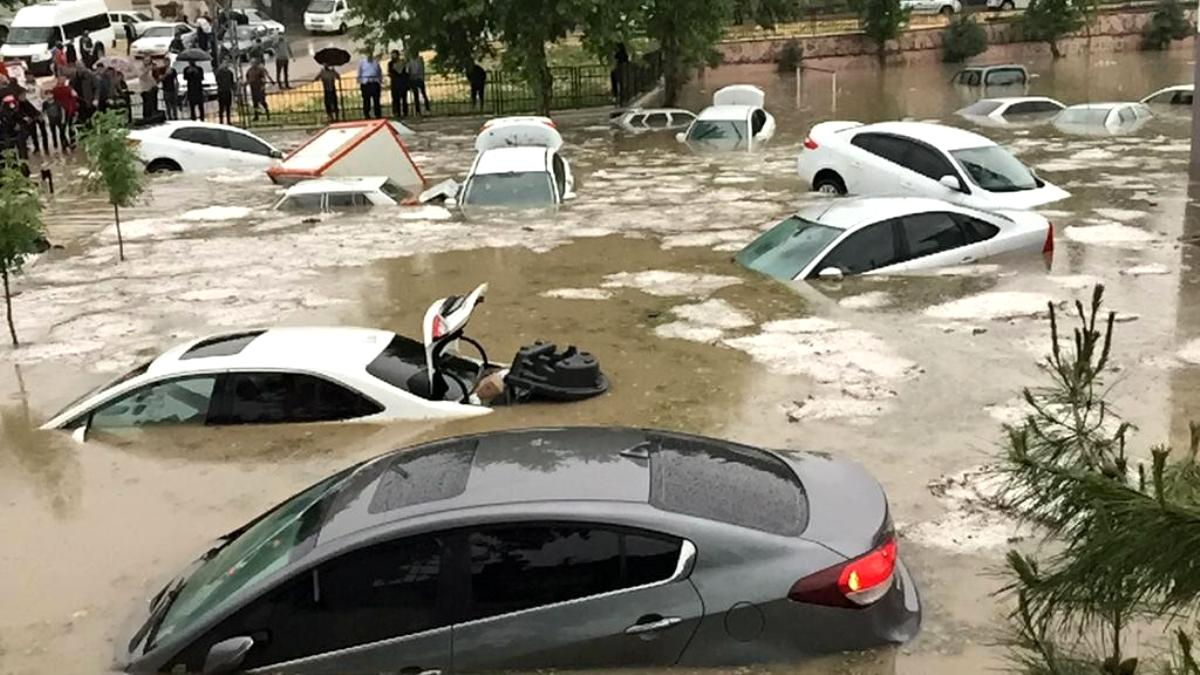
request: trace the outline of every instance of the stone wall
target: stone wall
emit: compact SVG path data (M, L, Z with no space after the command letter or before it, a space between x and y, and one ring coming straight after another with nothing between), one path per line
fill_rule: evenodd
M803 47L804 63L814 66L848 65L857 60L876 60L876 45L857 32L813 37L759 39L725 42L718 45L726 64L774 63L784 45L794 39ZM1124 8L1119 11L1102 11L1093 19L1090 42L1083 32L1059 42L1059 49L1065 55L1101 51L1118 52L1138 49L1142 32L1152 16L1153 7L1133 9ZM979 60L1008 60L1050 51L1047 44L1022 42L1014 21L1006 20L981 23L988 33L989 49ZM943 26L905 31L899 39L888 43L888 63L899 63L940 59ZM1191 48L1193 42L1189 39L1174 43L1173 48Z

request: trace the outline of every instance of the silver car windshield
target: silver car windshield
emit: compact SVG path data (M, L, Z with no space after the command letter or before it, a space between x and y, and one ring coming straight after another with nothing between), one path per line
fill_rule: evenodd
M949 153L962 165L973 182L980 187L991 192L1007 192L1036 189L1038 187L1036 179L1030 170L1008 151L999 146L986 146L953 151Z
M549 173L535 171L533 172L517 172L494 174L477 174L471 177L467 184L463 203L478 206L532 206L549 205L554 203L554 190Z
M779 279L790 280L795 278L844 231L796 216L785 220L758 237L735 256L736 261L746 267Z
M748 139L748 132L746 123L742 121L716 120L697 120L688 132L687 141L691 144L715 149L728 150L743 149L747 147Z

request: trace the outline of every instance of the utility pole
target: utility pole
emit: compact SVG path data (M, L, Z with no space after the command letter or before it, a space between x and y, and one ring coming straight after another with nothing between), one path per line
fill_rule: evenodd
M1189 177L1193 183L1200 181L1200 101L1193 95ZM1195 17L1197 24L1197 33L1193 37L1194 62L1193 83L1200 83L1200 3L1198 5Z

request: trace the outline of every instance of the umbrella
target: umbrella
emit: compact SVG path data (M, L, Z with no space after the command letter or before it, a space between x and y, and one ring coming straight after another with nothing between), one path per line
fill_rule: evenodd
M137 78L142 72L144 67L142 62L131 57L113 56L107 56L100 59L95 63L98 68L105 68L112 67L126 79Z
M181 52L176 58L176 60L188 62L207 61L212 60L212 55L206 51L196 48L189 48Z
M322 65L335 66L341 66L349 63L351 57L349 52L343 49L335 47L328 47L317 51L313 57L316 62Z

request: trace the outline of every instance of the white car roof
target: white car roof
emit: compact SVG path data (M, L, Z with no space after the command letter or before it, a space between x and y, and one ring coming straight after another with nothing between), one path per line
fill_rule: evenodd
M545 172L547 168L547 156L549 151L546 147L530 146L497 148L484 151L477 158L474 174L494 174L524 172Z
M853 127L847 130L856 134L873 132L887 133L915 138L946 151L998 145L995 142L979 134L943 124L920 122L884 122Z
M1140 103L1128 102L1096 102L1092 103L1077 104L1068 107L1067 110L1085 110L1089 109L1098 110L1110 110L1116 108L1128 106L1140 106Z
M980 99L980 102L986 101L998 103L1004 105L1009 105L1026 102L1050 102L1062 105L1060 101L1048 97L1038 96L1020 96L1016 97L999 97Z
M739 121L743 121L747 119L753 109L751 106L741 105L716 105L705 108L698 116L698 120Z
M971 210L939 199L916 197L851 197L827 200L799 211L798 215L818 223L840 229L853 229L890 218L931 211L949 211L970 213Z
M248 135L258 138L254 133L232 126L208 122L180 120L178 121L166 121L153 126L129 131L130 135L136 138L140 136L168 136L177 129L199 127L229 130Z
M388 179L384 176L369 176L367 177L335 178L321 178L301 181L293 185L285 191L288 196L330 192L376 192Z
M147 375L154 376L178 374L216 369L252 369L256 368L335 373L344 372L358 372L378 356L395 336L394 332L375 329L336 327L285 327L267 329L253 339L234 355L181 358L198 345L218 342L223 338L231 339L253 331L244 331L214 335L177 346L165 352L153 361L147 371Z

